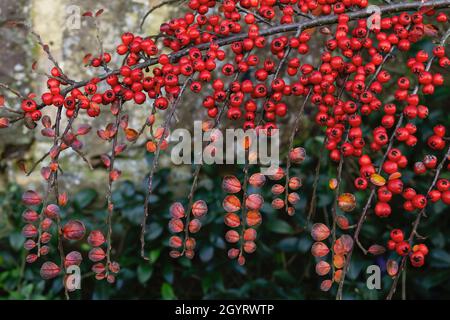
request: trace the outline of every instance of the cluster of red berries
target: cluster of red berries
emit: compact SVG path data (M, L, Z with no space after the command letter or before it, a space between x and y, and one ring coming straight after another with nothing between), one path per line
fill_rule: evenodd
M404 234L402 230L398 229L393 229L390 234L390 240L388 240L387 247L390 250L395 251L398 255L403 256L409 256L412 267L422 267L425 262L425 258L428 254L429 250L425 244L418 244L413 246L411 251L411 246L409 242L404 239Z

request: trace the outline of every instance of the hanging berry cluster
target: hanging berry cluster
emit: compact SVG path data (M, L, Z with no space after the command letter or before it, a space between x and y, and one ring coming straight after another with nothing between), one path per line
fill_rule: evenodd
M387 247L401 257L400 267L395 260L388 260L388 270L394 281L389 297L393 294L408 257L413 267L423 266L428 250L425 244L413 244L420 221L430 203L450 204L450 183L440 175L450 168L448 161L450 154L445 126L437 124L426 142L429 151L420 162L413 164L403 150L419 145L423 124L428 121L429 107L423 104L422 95L433 95L436 87L444 85L443 70L450 66L445 50L446 41L450 34L446 9L450 7L450 0L415 1L381 6L379 23L368 23L367 0L223 0L189 0L186 14L162 24L158 36L139 35L128 32L122 35L115 52L124 59L119 69L111 67L115 55L107 52L86 55L85 62L93 68L101 69L98 76L79 82L70 79L54 59L49 48L38 37L39 43L54 65L48 76L47 89L39 98L34 93L26 97L6 85L0 86L21 98L20 110L5 109L21 116L0 118L0 129L22 121L30 129L42 124L41 134L52 141L52 147L28 173L42 162L41 174L46 183L43 195L31 189L23 194L23 203L29 208L23 213L25 246L30 252L26 260L32 264L48 254L53 225L58 239L59 265L50 261L42 262L41 274L44 279L50 279L64 273L63 268L82 263L82 254L76 251L64 254L64 242L85 241L86 229L83 222L69 219L63 209L69 196L60 192L58 179L62 173L58 158L67 150L78 156L90 166L81 137L90 134L91 126L83 123L76 125L79 113L94 117L109 111L115 119L97 131L97 136L111 146L110 152L101 157L108 172L106 232L92 229L86 241L92 246L89 256L96 279L114 282L120 266L112 260L112 224L115 210L111 192L121 173L115 166L115 158L147 132L146 150L154 155L149 173L142 219L141 255L145 260L145 235L151 210L148 199L154 190L153 179L157 172L159 155L168 147L169 128L177 108L181 108L183 95L188 91L199 96L209 121L204 121L204 131L221 128L223 115L245 129L256 129L259 134L267 134L279 127L281 118L293 119L286 160L274 175L267 177L272 180L273 208L282 209L290 216L300 209L298 189L303 185L300 177L290 175L291 164L301 164L307 155L305 149L294 146L306 108L310 109L314 122L324 130L324 149L330 160L337 165L336 176L328 183L334 194L331 225L316 223L310 228L313 240L312 253L317 258L316 273L327 278L321 284L322 290L329 290L335 281L339 285L337 298L342 298L342 290L354 248L358 246L365 254L383 254L384 246L373 244L366 250L359 238L362 227L372 209L378 219L393 215L393 199L403 199L403 209L416 217L409 238L399 229L392 231ZM224 177L222 187L226 195L223 202L226 241L232 246L227 255L243 266L246 255L256 251L257 226L262 222L261 209L265 199L258 193L249 193L248 187L263 188L267 178L259 172L250 176L247 150L242 181L232 175ZM208 204L200 199L193 202L202 165L196 165L187 207L178 201L170 206L170 257L195 258L196 239L191 235L201 231L201 218L208 212ZM429 173L435 176L428 191L422 191L407 185L403 175L412 173L420 176ZM129 107L132 103L146 109L148 115L139 131L129 126ZM406 57L407 76L397 77L385 68L391 58L401 53ZM326 37L318 66L308 63L313 39ZM355 159L360 173L346 186L342 174L347 159ZM411 56L409 52L414 42L440 38L430 53L422 50ZM355 210L361 201L365 202L356 224L351 227L347 214ZM85 13L85 18L97 20L103 11ZM57 109L54 119L42 113L51 108ZM355 191L367 194L363 200L355 196ZM155 125L158 117L164 117L162 125ZM316 201L316 179L312 201ZM389 102L382 94L394 96Z

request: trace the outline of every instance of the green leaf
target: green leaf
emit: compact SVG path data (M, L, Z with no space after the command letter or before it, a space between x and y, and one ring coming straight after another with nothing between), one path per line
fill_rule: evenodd
M77 209L81 210L87 207L96 199L97 195L97 193L95 189L84 189L79 192L73 197L74 205Z
M277 245L279 249L285 252L293 252L297 251L298 246L299 242L299 239L295 237L287 237L289 238L282 239Z
M449 253L445 251L440 249L435 249L437 250L432 250L430 256L432 260L431 261L431 265L437 268L449 268L450 266L450 255Z
M139 265L137 271L137 275L138 279L141 284L145 284L151 277L153 272L153 268L148 264L141 264L143 265Z
M304 253L308 252L311 248L312 244L312 242L311 238L307 237L302 237L304 238L301 238L298 244L298 250L303 253Z
M163 276L166 282L173 283L174 277L173 269L173 265L171 264L165 264L163 268Z
M293 229L286 221L280 220L273 220L268 223L268 229L273 232L275 233L284 234L292 234L294 230Z
M153 249L155 250L151 250L149 254L149 259L151 263L155 263L158 259L160 255L161 251L161 249Z
M208 262L209 261L213 258L214 252L214 248L211 246L207 246L202 249L201 250L199 255L201 260L204 262Z
M162 287L161 288L161 293L162 299L167 300L172 300L176 299L176 297L172 287L169 283L163 283Z
M148 228L146 235L146 239L149 240L153 240L157 238L161 235L163 231L163 227L157 223L154 222L149 225Z
M9 241L11 246L14 250L19 251L22 247L24 243L24 237L18 232L14 232L9 235Z

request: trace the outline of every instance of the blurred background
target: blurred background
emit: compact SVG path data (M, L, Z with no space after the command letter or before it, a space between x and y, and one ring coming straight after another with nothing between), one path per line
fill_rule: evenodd
M226 231L223 221L221 179L228 174L235 174L242 179L240 166L204 166L196 198L208 201L209 213L198 236L198 252L193 260L168 258L168 238L169 205L175 201L186 202L192 176L191 166L173 166L167 156L162 156L155 184L155 193L151 198L152 211L147 234L147 247L152 264L139 258L139 238L145 176L149 171L152 158L145 150L143 138L118 158L117 165L123 174L112 195L116 208L113 227L113 258L121 264L121 270L116 283L112 285L95 280L87 262L88 244L67 244L66 251L79 250L84 256L82 290L71 294L71 298L80 299L328 299L334 299L336 285L327 294L319 290L321 278L314 273L315 259L310 253L312 240L306 227L306 218L312 193L313 173L319 160L323 142L323 133L313 122L314 107L308 106L295 145L303 146L309 155L301 167L293 167L292 173L303 178L300 201L296 206L297 215L290 217L271 208L270 184L264 188L263 224L258 228L257 252L248 256L246 267L241 267L226 257L227 245L222 238ZM159 33L159 24L182 13L183 6L178 3L162 7L149 15L141 32L139 28L143 15L159 1L147 0L122 1L66 0L1 0L0 5L0 82L6 83L26 94L43 92L46 79L42 74L50 69L51 64L36 42L24 29L11 27L11 21L25 21L41 36L69 77L79 80L93 76L96 72L83 66L83 57L98 50L95 27L90 19L81 19L79 26L71 17L78 12L105 10L100 19L100 32L106 51L113 52L121 34L130 31L145 35ZM29 167L49 149L49 143L35 132L18 125L11 129L0 131L0 299L64 299L62 280L45 281L40 278L38 264L26 266L23 245L21 213L24 209L20 201L22 191L31 187L41 190L44 186L38 170L28 178L20 168ZM69 196L69 204L62 214L85 221L88 230L102 226L105 220L107 173L101 165L100 155L108 151L109 146L98 139L94 133L111 116L104 112L98 119L83 119L94 127L84 150L96 169L92 171L77 157L67 155L61 160L62 167L67 169L61 180ZM448 207L438 204L432 207L420 227L420 233L431 250L425 266L420 269L407 268L406 293L408 299L450 299L450 213ZM389 254L377 257L365 257L356 249L345 285L345 299L383 299L392 281L384 269ZM421 160L428 151L425 142L435 124L444 123L450 130L450 97L449 74L445 85L437 89L434 96L425 100L431 111L429 119L421 121L418 151L413 154L405 149L412 163ZM374 243L385 244L392 228L409 228L414 216L403 212L400 201L390 219L382 220L370 215L362 231L362 242L368 246ZM325 154L322 163L314 221L326 223L329 219L333 197L328 185L329 179L336 176L336 164L331 164ZM206 116L201 105L202 97L189 95L179 113L177 127L190 127L194 119L202 119ZM383 270L382 290L368 290L366 286L366 267L378 263ZM316 32L317 41L311 42L312 52L304 61L316 65L326 36ZM130 106L130 127L139 128L145 120L148 109ZM352 182L357 169L355 160L349 160L344 167L344 189L353 192ZM419 178L406 175L403 181L425 192L432 179L431 174ZM398 56L385 67L395 76L409 73L400 66L407 57ZM357 193L358 208L346 217L355 224L367 196ZM431 51L433 44L425 39L415 45L410 55L421 49ZM17 100L7 92L2 92L10 106L17 106ZM282 128L290 128L293 118L284 120ZM386 92L385 102L392 101L392 92ZM294 99L289 103L296 107L299 102ZM32 73L33 62L37 67ZM287 139L288 131L282 138Z

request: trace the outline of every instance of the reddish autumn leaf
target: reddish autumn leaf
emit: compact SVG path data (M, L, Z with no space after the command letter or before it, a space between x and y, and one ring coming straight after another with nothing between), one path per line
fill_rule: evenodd
M77 135L84 135L90 132L91 130L91 126L87 124L82 124L78 129L77 131Z
M101 15L104 11L104 9L100 9L95 13L95 17L97 17Z
M312 226L311 234L312 238L316 241L322 241L328 238L330 234L330 230L325 224L319 223L317 223Z
M438 35L439 31L437 27L431 24L425 24L424 27L424 31L425 35L433 37L436 37Z
M17 162L17 164L19 168L23 173L27 173L25 161L21 160Z
M370 246L368 250L368 252L374 255L380 255L386 252L386 250L383 246L375 244L371 246Z
M55 135L55 130L51 128L45 128L41 130L41 134L46 137L54 137Z
M420 13L424 14L424 15L433 10L434 10L434 7L429 5L426 5L422 6L419 10ZM421 2L426 2L429 0L424 0Z
M121 153L125 150L127 146L124 144L120 144L116 146L114 150L115 155L119 155Z
M52 123L51 122L51 118L47 115L46 115L42 117L41 121L42 125L46 128L51 128Z
M64 192L60 194L59 193L58 201L58 205L61 206L65 206L67 204L68 198L67 194L68 193Z
M38 205L40 204L42 200L40 196L37 192L32 190L29 190L25 192L24 193L22 196L22 202L26 205Z
M49 153L51 158L54 159L59 155L60 151L59 147L56 145L51 148Z
M342 215L338 215L336 218L336 222L339 228L343 230L347 230L349 227L349 223L348 219L344 216Z
M82 59L84 65L90 64L89 63L92 56L93 55L89 53L87 54L83 57L83 61Z
M1 117L0 120L0 129L7 128L9 127L10 123L9 119L4 117Z
M110 123L111 124L108 124L105 130L110 140L112 138L116 135L117 131L117 127L114 124Z
M44 179L47 180L50 178L51 173L51 169L47 166L42 168L41 169L41 174Z
M123 115L120 120L120 126L122 129L126 129L128 126L129 117L126 113L126 115Z
M111 109L110 107L111 112L113 115L117 115L119 113L120 109L120 104L116 99L111 105Z
M82 149L83 145L83 142L77 139L75 140L70 144L72 145L70 145L73 150L78 150L78 151Z
M119 179L120 175L121 175L121 171L116 169L115 169L110 172L109 176L112 181L117 181L115 180Z
M0 107L4 106L5 100L4 96L2 95L0 95Z
M86 16L91 17L93 16L93 13L90 11L88 11L82 14L83 17L88 17Z
M103 154L101 155L101 159L103 163L105 166L105 167L109 168L111 163L110 157L108 156L109 155Z
M109 138L109 136L105 130L101 129L100 129L98 130L97 131L97 135L103 140L108 140Z
M330 289L332 285L332 281L330 280L326 280L322 281L322 282L320 286L320 289L325 292L330 290L328 289Z

